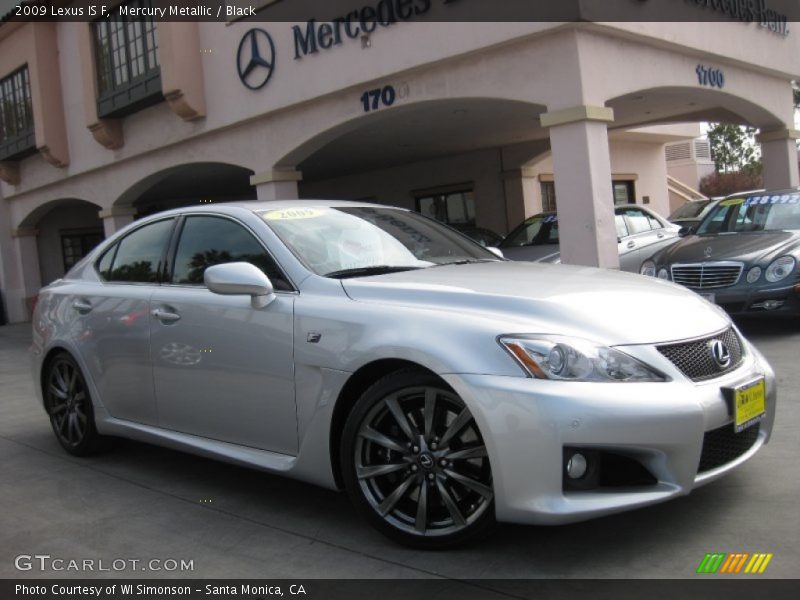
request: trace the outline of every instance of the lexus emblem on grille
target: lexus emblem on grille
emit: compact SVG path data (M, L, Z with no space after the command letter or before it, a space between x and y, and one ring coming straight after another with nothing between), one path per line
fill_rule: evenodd
M730 352L726 344L719 340L712 340L709 344L709 349L712 357L716 365L721 369L727 368L731 363L731 357Z

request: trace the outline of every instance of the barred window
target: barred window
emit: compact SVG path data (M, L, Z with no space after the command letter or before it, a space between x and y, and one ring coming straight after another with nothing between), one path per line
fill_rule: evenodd
M35 150L35 141L30 82L28 68L25 66L0 80L0 160L20 158Z
M150 17L128 17L117 15L111 18L100 20L93 23L98 91L98 116L122 116L164 99L161 92L160 69L155 21ZM152 8L152 0L131 0L123 5L138 8Z

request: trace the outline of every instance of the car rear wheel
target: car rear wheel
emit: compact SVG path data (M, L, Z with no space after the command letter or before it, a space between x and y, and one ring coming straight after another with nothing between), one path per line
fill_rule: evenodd
M103 448L107 439L99 435L96 429L91 399L88 387L79 367L70 354L60 353L48 364L44 379L44 391L45 407L49 416L53 430L61 446L69 453L78 456L89 455Z
M448 546L487 535L495 524L491 468L483 438L472 415L462 400L435 375L420 370L404 370L386 376L369 388L357 402L346 423L341 450L341 465L346 488L351 499L371 524L389 537L411 546L432 548Z

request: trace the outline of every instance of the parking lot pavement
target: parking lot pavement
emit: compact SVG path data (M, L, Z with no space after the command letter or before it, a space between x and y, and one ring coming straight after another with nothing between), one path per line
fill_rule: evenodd
M779 407L772 442L738 471L681 499L645 509L568 526L552 527L501 526L493 537L479 545L431 554L398 547L362 523L343 495L285 479L139 443L120 441L110 453L88 459L70 458L58 446L45 415L35 399L27 358L30 326L0 326L0 542L0 577L94 576L90 573L15 570L15 556L42 554L68 559L102 559L108 566L114 559L192 559L192 572L99 572L97 576L297 578L416 577L481 578L642 577L691 578L706 552L774 552L765 577L799 577L800 511L796 510L800 492L800 371L797 367L800 344L800 323L741 322L743 330L771 360L779 378Z

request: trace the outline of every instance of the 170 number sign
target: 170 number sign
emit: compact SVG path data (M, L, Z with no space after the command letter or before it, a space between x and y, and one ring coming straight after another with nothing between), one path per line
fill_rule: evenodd
M394 86L388 85L387 86L367 91L362 95L360 99L365 113L373 111L383 107L390 107L395 103L397 96Z

